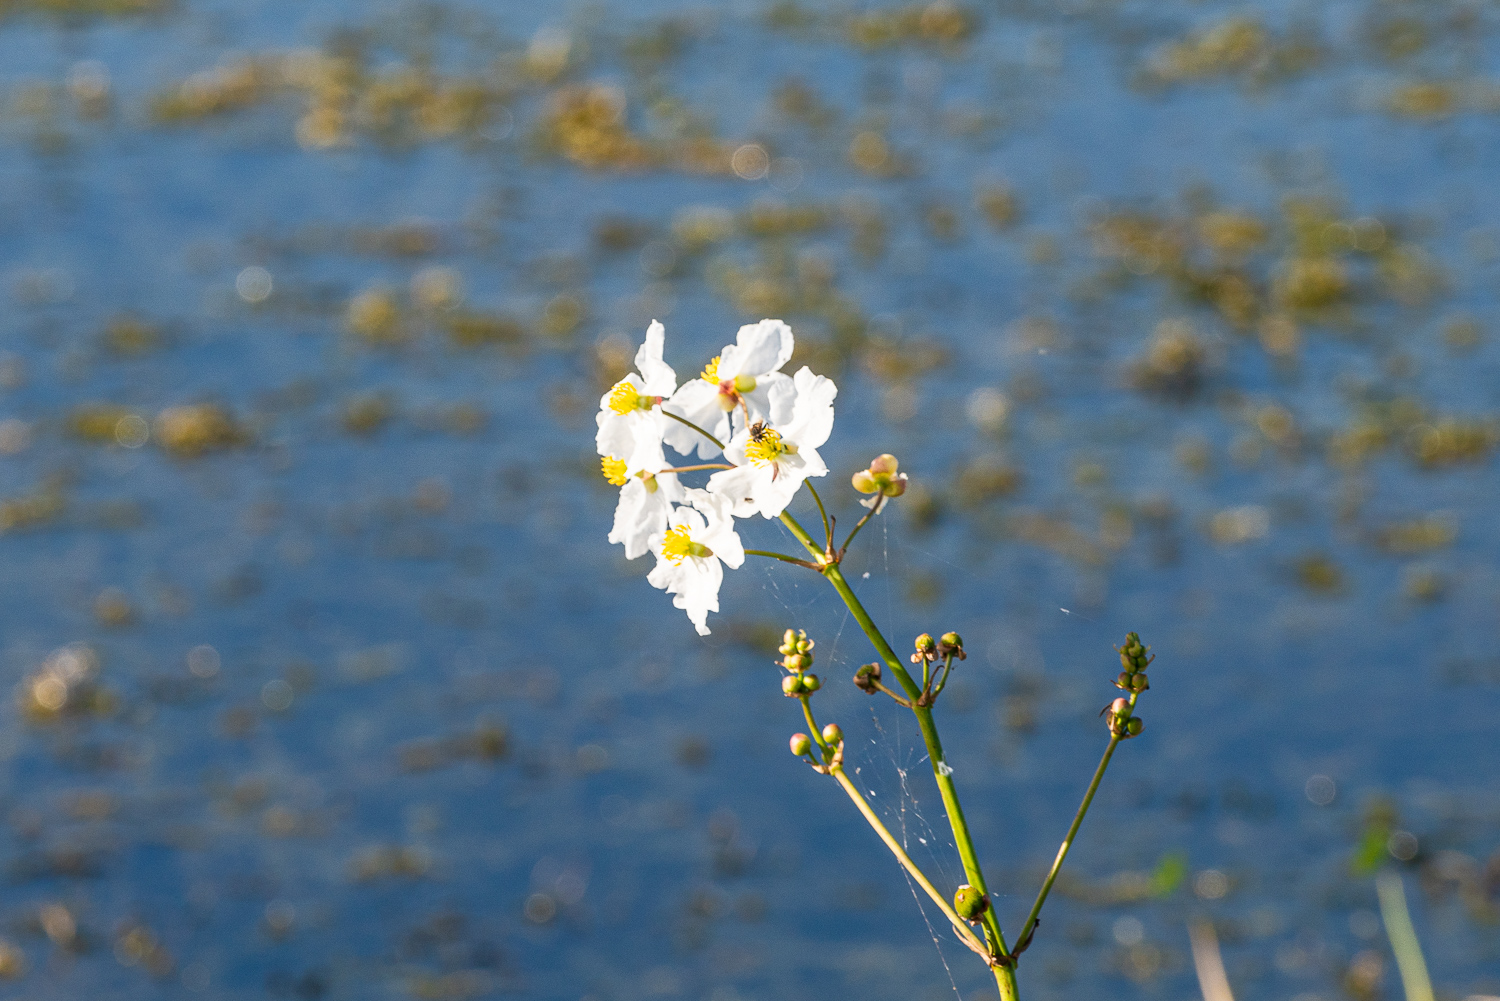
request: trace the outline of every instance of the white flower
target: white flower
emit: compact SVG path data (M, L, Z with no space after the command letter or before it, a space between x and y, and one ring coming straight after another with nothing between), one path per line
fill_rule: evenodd
M779 369L792 357L795 339L789 326L780 320L768 319L739 328L736 343L725 347L707 366L699 378L688 381L667 401L665 408L716 436L721 441L727 441L735 428L766 420L779 425L790 418L791 380ZM680 453L690 454L696 446L702 459L711 459L718 449L707 439L685 425L669 420L664 440Z
M676 474L660 471L666 467L660 441L656 441L656 453L659 459L654 468L630 470L624 460L606 456L602 461L603 474L610 484L622 487L615 512L613 526L608 537L609 542L624 545L627 559L635 559L647 552L652 538L667 532L672 504L683 502L683 489Z
M708 635L707 613L719 611L718 594L723 577L723 566L738 568L743 564L745 555L740 539L734 530L729 498L712 495L701 489L687 489L684 494L691 506L679 506L671 514L669 531L651 541L651 549L658 561L648 576L649 583L674 595L673 606L686 610L699 635Z
M596 447L600 456L621 458L632 473L650 467L660 454L664 425L670 420L661 414L659 404L676 391L676 374L663 360L664 326L653 320L635 359L640 374L630 373L601 398L597 419ZM655 469L664 468L662 462Z
M827 475L828 470L816 449L828 440L834 419L833 401L838 389L832 381L802 366L793 379L794 393L789 420L781 427L757 424L738 432L725 449L726 459L737 467L711 475L707 490L733 499L735 516L744 517L757 511L767 519L780 516L807 477Z

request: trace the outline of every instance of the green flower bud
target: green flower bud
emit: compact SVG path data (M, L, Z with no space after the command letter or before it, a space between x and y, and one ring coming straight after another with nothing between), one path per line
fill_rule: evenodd
M795 631L791 629L787 629L784 634L782 645L778 648L778 652L784 655L790 654L796 652L797 635Z
M895 457L889 454L883 454L872 461L869 467L854 474L851 481L856 490L862 493L880 493L892 497L899 496L905 492L907 481L906 475L897 473L898 463Z
M1147 676L1143 673L1138 673L1130 677L1130 690L1136 692L1142 692L1149 688L1149 682Z
M1132 690L1132 681L1133 675L1127 672L1122 671L1117 677L1115 684L1116 687L1127 691Z
M1130 709L1128 698L1121 697L1115 699L1112 703L1110 708L1111 714L1116 717L1124 717L1128 714Z
M841 729L837 724L829 723L822 729L822 737L825 743L829 745L835 746L842 742L843 738L843 734Z
M969 921L974 921L980 918L989 908L989 902L987 897L969 884L963 884L956 890L953 901L954 909L959 916Z
M785 695L789 697L797 697L803 693L805 685L804 679L798 675L790 675L782 678L782 686Z
M1144 725L1143 721L1138 717L1133 717L1126 722L1125 727L1126 733L1130 736L1136 736L1142 732Z
M787 670L791 671L800 672L810 665L811 658L809 658L797 653L791 653L786 656L784 660L784 665Z
M1120 654L1120 658L1122 666L1126 672L1132 672L1136 669L1134 659L1127 650L1122 650Z
M796 648L798 653L809 655L809 660L811 660L811 653L815 645L815 641L808 639L803 633L799 638L796 644Z
M813 674L806 674L801 677L801 683L803 688L809 693L818 691L821 686L821 682L817 675Z
M789 744L791 752L795 755L801 757L808 755L811 751L812 747L812 742L806 734L798 732L791 736Z
M915 648L919 653L928 654L935 652L936 648L936 642L929 634L923 633L916 638L915 643Z
M854 685L869 694L874 694L879 690L877 685L882 675L880 663L872 663L861 666L853 677Z
M938 640L937 653L941 656L955 656L960 660L966 660L966 654L963 649L963 641L957 632L947 632Z

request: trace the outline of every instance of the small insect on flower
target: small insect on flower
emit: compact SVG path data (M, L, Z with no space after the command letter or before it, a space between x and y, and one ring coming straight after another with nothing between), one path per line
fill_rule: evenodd
M751 442L761 443L769 429L768 424L764 421L756 421L749 429L749 437Z

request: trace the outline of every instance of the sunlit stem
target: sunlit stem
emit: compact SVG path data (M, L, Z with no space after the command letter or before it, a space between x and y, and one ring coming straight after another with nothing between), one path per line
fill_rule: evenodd
M662 406L661 411L664 415L681 423L703 435L711 441L722 450L724 447L723 443L716 437L692 422L680 416L667 411Z
M825 532L826 544L825 552L831 556L833 543L832 530L829 517L820 496L810 480L803 481L816 502L821 515Z
M876 502L856 524L851 530L839 550L840 556L846 550L854 538L867 522L880 511L888 500L887 495L879 494Z
M751 549L744 549L745 554L776 559L785 562L817 570L821 569L819 565L810 561L801 560L791 556L775 552Z
M1069 852L1113 755L1123 736L1118 733L1112 733L1111 738L1058 852L1054 862L1042 886L1017 940L1017 952L1024 950L1029 944L1039 920L1039 914ZM1133 710L1140 693L1136 691L1129 696L1129 709Z
M985 896L989 894L949 769L946 765L939 736L929 707L915 705L921 691L851 588L835 562L822 567L822 574L831 582L891 673L913 704L911 708L918 722L965 872L968 883ZM1015 1001L1019 996L1013 966L994 908L985 910L983 920L988 948L984 952L994 971L1002 1001ZM789 513L784 511L780 519L813 556L821 555L811 537ZM862 809L869 820L873 817L866 804ZM891 839L886 842L896 851L895 842Z
M951 669L954 657L954 654L948 654L945 658L945 662L942 673L937 682L931 691L932 697L936 697L945 688Z
M677 467L669 467L659 471L666 473L679 473L706 470L721 470L737 468L731 464L723 463L707 463L701 464Z
M825 753L828 751L828 745L824 740L810 708L810 697L802 694L799 698L810 733L812 738Z
M941 893L931 883L872 810L868 803L840 766L835 766L829 769L868 822L889 848L903 867L943 912L953 926L954 930L969 948L988 961L989 952Z
M922 692L856 596L836 563L823 568L823 575L828 578L892 674L913 703L912 710L918 722L968 883L985 896L989 894L951 774L951 768L947 765L930 707L916 704ZM1009 953L993 907L984 913L984 925L994 956L1009 961ZM811 550L811 541L790 516L783 514L796 535L798 531ZM1009 984L1001 984L1002 996L1014 996L1006 991L1014 989L1013 977L1009 977Z
M1382 918L1396 959L1407 1001L1433 1001L1434 996L1428 972L1408 910L1402 881L1399 874L1386 870L1377 875L1376 884Z
M816 545L811 537L789 512L783 511L779 518L783 523L814 557L823 556L823 551Z

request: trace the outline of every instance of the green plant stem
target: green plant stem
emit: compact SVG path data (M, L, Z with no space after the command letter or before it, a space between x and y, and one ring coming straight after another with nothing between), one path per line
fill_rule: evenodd
M912 705L912 710L918 722L968 882L983 895L989 895L962 809L929 707ZM822 573L832 584L892 674L913 703L920 697L921 691L851 588L835 562L823 567ZM992 965L1002 1001L1015 1001L1018 994L1011 958L993 906L985 910L983 919L989 955L1002 962ZM780 519L812 555L822 555L810 536L789 513L783 512Z
M771 551L748 549L744 549L745 554L771 558L801 566L818 569L816 564L787 555Z
M1376 884L1381 914L1397 963L1407 1001L1433 1001L1434 996L1428 972L1409 913L1401 877L1386 869L1376 876Z
M698 432L711 441L722 450L724 447L723 443L715 436L706 431L694 423L680 416L665 410L664 405L660 410L664 415L681 423Z
M932 884L879 819L844 771L843 766L834 766L828 770L844 789L868 822L894 854L899 862L937 905L952 924L955 931L968 947L981 956L988 958L989 952L954 910L952 906Z
M1018 952L1027 947L1039 921L1039 914L1046 900L1085 817L1113 755L1123 736L1112 733L1111 738L1058 852L1050 871L1043 884L1017 940ZM1129 695L1129 706L1132 712L1140 693L1136 692Z
M810 696L804 695L799 698L811 736L822 751L827 751L828 745L824 740L810 708Z
M823 550L816 545L811 537L789 512L784 511L779 518L783 523L814 557L820 557L824 555Z
M679 473L712 469L715 470L723 470L737 468L732 465L725 463L706 463L701 464L677 467L671 467L661 470L661 472L672 473Z
M819 494L813 486L810 480L806 480L805 483L816 503L821 515L826 539L826 545L825 552L832 555L833 537L832 528L828 514Z
M844 553L854 538L867 522L881 510L888 499L884 494L879 494L876 502L856 524L850 531L839 550L840 556Z

